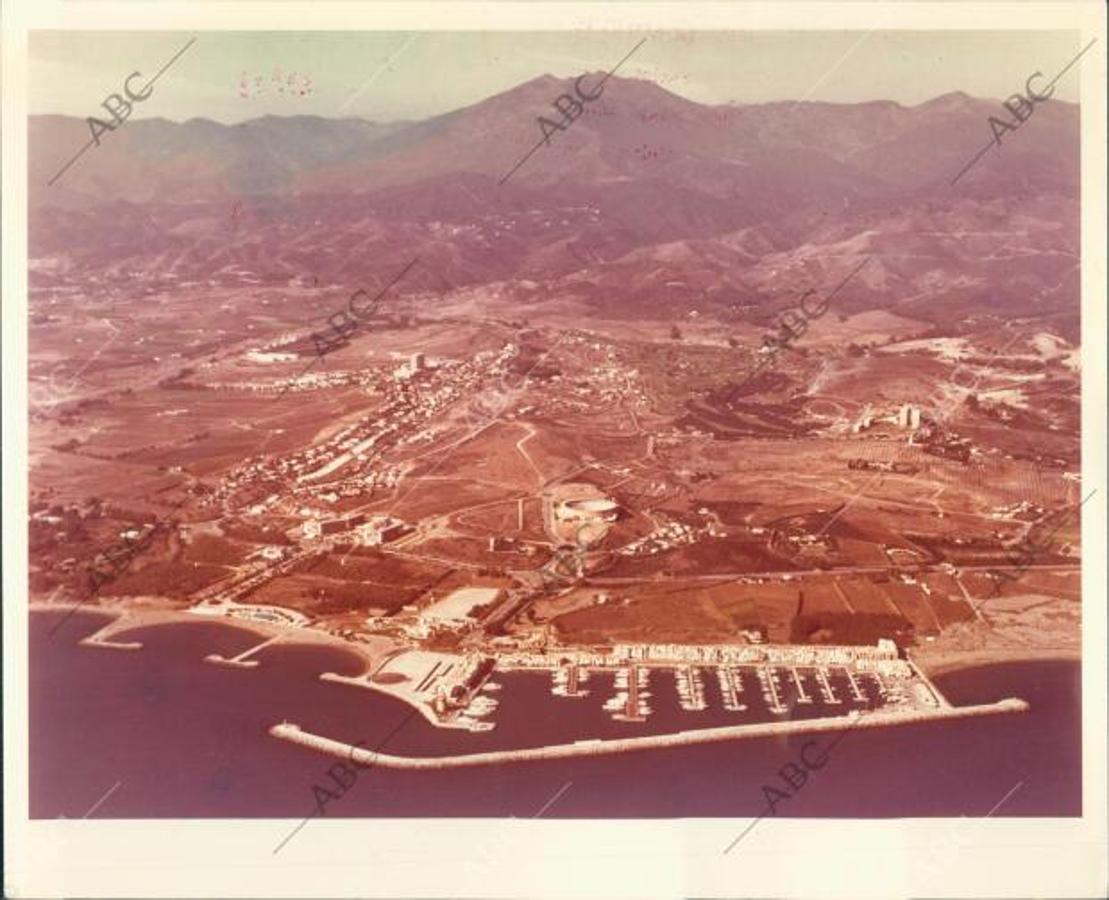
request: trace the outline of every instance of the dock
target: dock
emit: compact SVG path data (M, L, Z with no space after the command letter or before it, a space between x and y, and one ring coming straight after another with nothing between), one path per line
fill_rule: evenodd
M556 671L556 686L553 692L557 695L571 697L584 697L589 695L589 690L581 687L588 679L588 671L578 665L570 665Z
M693 666L685 666L674 669L677 692L679 696L679 704L685 711L701 711L707 708L702 677L699 670Z
M735 669L727 666L719 666L716 671L723 701L724 708L729 711L743 711L747 709L747 705L740 703L739 696L743 689L740 673Z
M266 647L276 643L281 639L281 635L276 635L257 645L251 647L234 657L226 657L214 653L204 657L204 661L221 666L236 668L255 668L261 664L259 660L249 658Z
M820 691L825 703L830 704L838 704L842 703L841 698L837 697L828 679L828 675L827 670L823 667L816 668L816 676L819 683Z
M768 666L761 666L758 670L759 679L763 687L763 691L769 710L777 714L784 714L788 712L787 708L782 704L778 691L777 674L774 669Z
M853 696L854 700L860 703L865 703L867 698L861 689L853 673L850 668L844 667L844 672L849 683Z
M133 651L142 649L143 645L140 641L120 641L112 640L112 636L116 633L136 627L129 623L126 616L106 623L95 632L81 639L76 643L80 646L119 650Z
M639 669L634 666L630 668L628 686L628 700L625 713L626 718L632 719L638 717L639 695L638 687L639 673Z
M798 693L797 703L802 704L806 704L811 703L813 698L805 691L804 686L799 673L796 667L791 667L791 674Z
M140 650L143 646L142 642L134 641L114 641L108 638L101 638L94 634L81 639L78 643L81 646L130 651Z
M622 721L644 722L651 711L645 699L648 695L646 691L648 674L646 669L636 666L631 666L627 671L627 693L622 712L616 712L612 718Z

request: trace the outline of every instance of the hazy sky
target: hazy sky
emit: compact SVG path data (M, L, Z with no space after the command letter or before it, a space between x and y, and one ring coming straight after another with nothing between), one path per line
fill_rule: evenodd
M356 116L377 120L416 119L459 108L546 73L564 77L611 68L644 37L648 39L620 69L619 75L650 78L675 93L703 103L747 103L803 99L838 102L892 99L909 106L957 89L981 97L1003 98L1023 88L1028 76L1038 70L1052 79L1082 47L1075 32L829 32L180 32L36 32L31 35L30 112L94 116L106 94L122 90L123 79L136 69L146 77L131 82L135 92L194 35L198 40L160 79L151 98L136 106L134 116L179 119L203 117L227 123L264 115ZM1058 82L1056 97L1077 101L1077 72L1074 68ZM276 73L281 73L283 92L277 92Z

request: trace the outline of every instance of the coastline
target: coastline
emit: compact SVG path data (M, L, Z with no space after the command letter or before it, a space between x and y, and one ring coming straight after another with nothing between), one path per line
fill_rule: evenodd
M316 628L279 624L224 614L214 615L199 614L185 609L160 607L90 606L80 606L77 611L107 616L111 619L82 639L87 645L118 646L110 643L116 636L133 630L163 625L212 623L225 626L258 636L263 641L277 639L276 643L298 644L346 651L362 662L363 672L346 680L361 682L360 686L374 690L417 709L427 717L422 705L384 687L371 683L368 677L382 661L382 654L364 643L346 640ZM961 651L954 648L911 648L906 657L928 681L970 669L1015 663L1045 661L1082 662L1079 648L1027 648L1017 647L979 648ZM74 606L68 603L34 601L29 604L29 612L69 612Z
M316 629L282 625L227 615L204 615L180 609L153 608L147 609L134 609L100 606L82 606L78 611L110 616L113 620L87 635L85 640L104 633L114 635L135 629L176 624L217 624L241 630L267 639L280 638L282 643L313 645L345 650L357 657L365 664L367 674L371 669L374 661L369 648L342 639ZM67 612L73 608L72 604L39 602L29 603L29 612Z
M1059 661L1081 663L1081 653L1079 648L997 648L965 651L939 650L928 652L911 651L909 657L931 680L965 670L1005 664L1046 661Z

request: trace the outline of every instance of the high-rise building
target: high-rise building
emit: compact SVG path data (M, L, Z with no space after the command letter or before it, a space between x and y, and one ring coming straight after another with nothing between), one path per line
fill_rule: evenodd
M410 371L414 373L423 370L425 367L425 354L422 352L415 352L411 354L409 365Z

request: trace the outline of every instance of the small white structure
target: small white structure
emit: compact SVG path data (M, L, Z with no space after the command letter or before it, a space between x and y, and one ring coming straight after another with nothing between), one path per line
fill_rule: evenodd
M900 407L897 420L898 426L904 428L919 429L921 422L921 412L919 407L915 407L908 404L905 404Z

